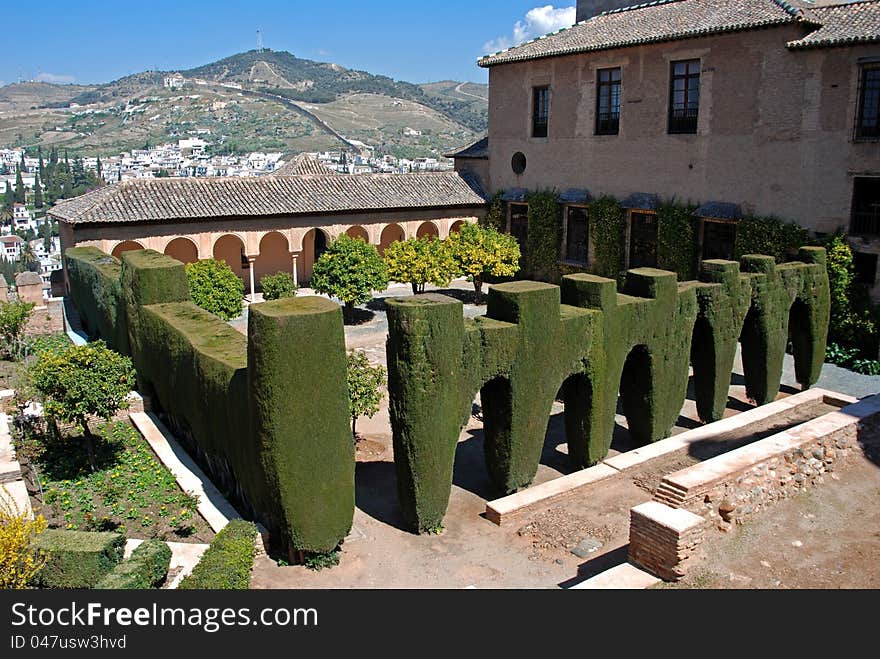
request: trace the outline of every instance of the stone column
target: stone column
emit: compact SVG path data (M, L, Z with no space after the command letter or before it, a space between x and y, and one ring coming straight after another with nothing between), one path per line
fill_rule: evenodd
M298 260L301 253L292 253L292 270L293 280L296 285L299 285L298 278Z
M255 256L248 256L249 271L250 285L250 301L254 303L255 297L255 284L254 265L256 258Z

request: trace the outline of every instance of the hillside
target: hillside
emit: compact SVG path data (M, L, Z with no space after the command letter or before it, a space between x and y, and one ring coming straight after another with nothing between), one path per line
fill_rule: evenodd
M208 139L224 151L302 151L339 149L350 139L364 142L382 151L406 156L435 155L471 140L485 130L487 118L487 86L449 81L421 86L335 65L297 58L288 52L250 51L181 73L188 81L183 90L164 89L163 82L168 72L142 72L100 86L80 87L35 83L0 88L0 146L31 146L55 144L74 153L90 155L123 151L184 137L195 132L210 131ZM241 85L241 89L228 88L229 83Z

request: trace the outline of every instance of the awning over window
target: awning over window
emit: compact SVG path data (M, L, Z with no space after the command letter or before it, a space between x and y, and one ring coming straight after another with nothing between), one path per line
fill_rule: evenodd
M742 218L742 212L740 206L736 204L721 202L709 202L699 207L694 213L695 216L702 218L708 218L730 220L738 220Z
M567 204L585 204L592 201L592 196L588 190L582 189L570 189L559 195L560 202Z
M621 204L622 208L630 210L656 210L659 203L657 194L643 193L634 193L627 197Z
M502 200L506 202L521 203L525 203L528 195L528 190L521 188L515 188L506 191L502 197Z

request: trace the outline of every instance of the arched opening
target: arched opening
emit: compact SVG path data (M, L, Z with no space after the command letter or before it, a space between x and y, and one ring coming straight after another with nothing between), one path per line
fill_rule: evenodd
M214 244L213 253L213 257L218 260L226 262L234 272L248 284L249 275L248 270L249 269L244 244L238 236L227 234L218 239Z
M259 252L254 264L256 285L260 286L259 282L262 277L282 272L292 273L293 263L287 238L279 232L270 232L263 237L260 243Z
M111 255L119 259L124 252L131 251L144 250L145 248L139 243L135 241L123 241L114 248Z
M417 235L418 238L439 238L439 231L436 226L433 222L425 222L418 228Z
M312 229L304 236L302 253L297 265L299 281L305 283L310 281L313 273L314 264L327 249L329 242L329 238L323 230L319 229Z
M630 435L635 445L644 445L651 442L653 414L653 378L651 356L646 345L638 345L631 350L624 364L620 386L620 399L627 422Z
M187 238L179 237L171 241L165 248L165 254L185 264L193 263L198 261L198 249L193 241Z
M460 219L459 221L454 222L450 228L450 233L456 233L460 232L462 228L466 223Z
M717 413L714 409L717 403L715 390L716 386L716 376L717 358L711 326L706 318L700 316L694 325L691 348L690 361L693 371L693 393L700 419L706 422L714 421ZM725 384L729 386L729 378L725 378ZM724 403L728 399L724 395Z
M404 230L397 224L390 224L382 231L379 249L380 255L383 255L385 250L394 242L403 241L405 238Z
M488 382L481 388L480 395L483 419L484 437L484 453L487 471L491 482L500 493L507 494L503 481L510 455L509 444L512 413L512 387L508 378L498 377Z
M352 226L345 232L349 237L357 239L358 238L362 239L364 242L369 243L369 236L367 231L364 227L360 226Z

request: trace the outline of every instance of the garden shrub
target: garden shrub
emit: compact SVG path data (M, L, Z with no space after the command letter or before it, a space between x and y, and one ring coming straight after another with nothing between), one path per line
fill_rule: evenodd
M499 232L491 227L482 227L472 224L464 224L459 232L452 233L446 241L461 273L469 278L473 284L478 305L482 299L482 285L490 277L513 277L519 269L520 253L519 245L513 236Z
M95 586L96 589L115 590L144 590L158 587L166 578L170 564L172 553L167 543L157 540L147 540L137 547L129 558L120 563Z
M829 331L829 340L855 352L851 358L839 358L835 352L829 353L829 361L848 368L861 359L872 361L876 358L878 346L878 322L877 313L870 301L867 291L867 287L858 283L855 275L854 256L845 235L838 233L826 243L831 299L831 319Z
M386 383L386 370L381 366L371 366L364 352L352 350L348 355L347 370L347 384L348 388L352 435L357 439L356 422L359 417L364 416L371 418L379 411L383 395L381 388Z
M190 574L182 580L178 588L184 590L245 590L249 588L251 575L255 554L255 543L257 535L257 527L251 522L236 519L231 522L215 536L202 558Z
M290 273L280 272L275 274L265 276L260 279L260 284L265 302L279 299L296 297L299 286L294 281L293 277Z
M14 301L10 302L0 301L0 346L6 358L14 360L22 358L26 351L26 343L24 333L26 327L32 315L35 304L28 302Z
M74 589L92 588L122 561L125 539L122 534L107 532L87 532L49 529L39 535L34 544L35 549L45 553L46 564L37 576L36 582L40 587Z
M199 307L225 320L236 318L242 314L242 302L244 291L244 285L242 281L225 262L213 259L208 259L186 265L186 276L192 300Z
M734 251L734 258L739 259L746 255L753 254L768 255L773 257L777 263L782 263L797 254L799 248L810 243L810 235L808 230L794 223L784 222L775 217L749 216L738 221Z
M423 237L394 242L386 248L383 258L385 262L389 279L398 282L411 284L414 294L423 293L427 283L440 287L448 286L459 271L448 245L444 242L430 237Z
M625 261L626 221L626 214L615 198L608 196L603 196L592 203L589 210L590 235L594 245L594 260L593 273L602 276L617 279L624 267Z
M497 191L489 204L489 208L485 217L480 224L483 226L490 227L502 232L506 229L506 205L503 199L504 191Z
M0 483L0 590L26 589L34 581L46 562L45 553L34 548L35 540L48 526L42 515L31 520L23 511L19 510L3 485Z

